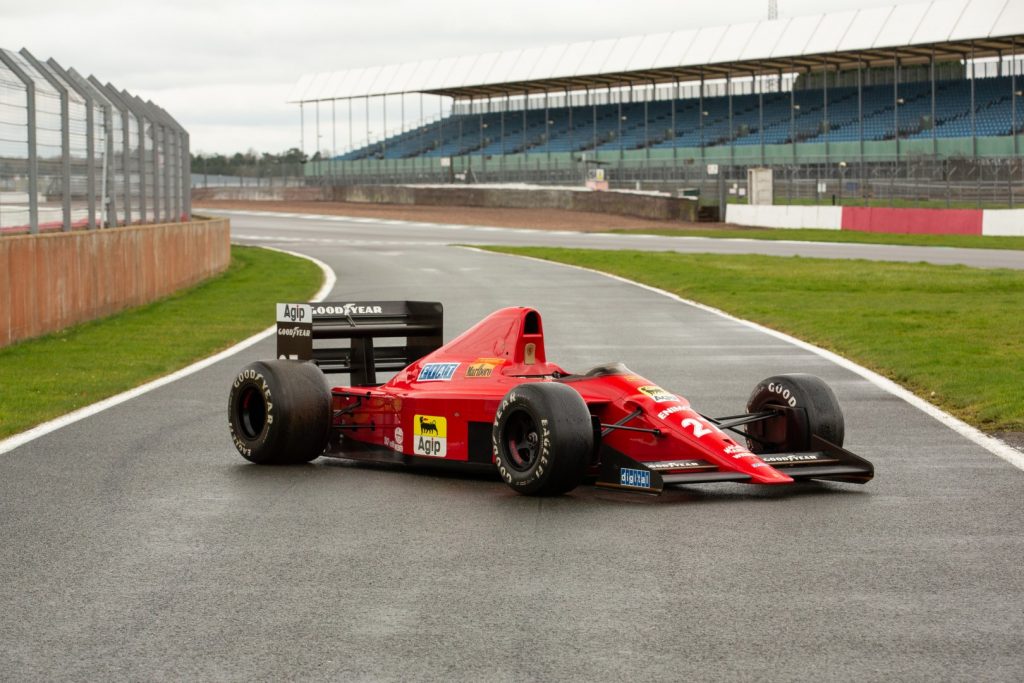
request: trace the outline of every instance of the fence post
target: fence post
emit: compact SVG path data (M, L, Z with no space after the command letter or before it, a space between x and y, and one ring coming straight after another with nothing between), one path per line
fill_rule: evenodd
M120 117L122 130L121 150L122 192L124 218L120 224L129 226L132 222L131 180L130 165L130 112L121 98L112 89L106 88L94 79L84 79L72 68L68 73L84 85L93 88L104 102L104 113L107 118L105 129L107 136L107 148L108 161L106 165L107 193L110 198L111 212L114 217L114 225L117 225L117 214L115 200L116 173L114 169L113 132L112 114L115 109Z
M47 65L85 100L86 112L86 125L89 130L89 135L86 139L86 156L90 159L86 171L86 184L89 195L89 228L95 227L96 198L96 182L95 145L92 135L93 131L94 100L98 100L103 112L104 159L103 188L100 194L103 204L103 217L106 225L118 225L117 208L108 204L108 197L113 205L114 189L114 126L111 102L101 91L83 78L73 69L66 71L53 58L46 60Z
M38 160L36 138L35 83L4 50L0 48L0 60L26 87L27 138L29 211L30 233L36 235L39 231L38 198Z
M62 231L71 231L71 196L70 173L70 117L69 96L67 88L33 56L25 47L19 53L31 67L35 69L58 94L60 98L61 136L61 147L62 161L61 166L62 188ZM92 222L93 214L90 210L90 228L94 227Z

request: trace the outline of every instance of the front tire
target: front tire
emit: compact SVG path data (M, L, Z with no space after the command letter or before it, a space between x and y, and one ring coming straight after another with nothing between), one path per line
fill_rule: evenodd
M322 372L314 364L283 360L255 362L245 367L236 377L229 394L229 427L233 443L244 458L258 464L297 464L311 461L324 452L329 438L332 418L331 395Z
M837 446L842 446L845 432L844 417L834 392L822 379L809 374L795 373L769 377L758 384L747 402L747 412L755 413L776 408L788 409L782 415L749 425L748 431L754 438L748 440L748 447L752 452L760 454L807 451L812 449L812 437L817 436Z
M524 495L547 496L562 495L578 486L589 464L594 446L594 432L591 417L585 402L576 390L564 384L542 382L521 385L508 392L498 408L492 430L492 441L495 463L502 478L512 489Z

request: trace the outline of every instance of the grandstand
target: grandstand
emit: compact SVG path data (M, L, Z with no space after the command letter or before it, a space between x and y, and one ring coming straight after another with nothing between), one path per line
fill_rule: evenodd
M706 162L742 168L751 165L845 165L896 164L913 159L1006 161L1019 172L1020 134L1024 129L1024 4L1018 0L940 0L606 40L303 76L289 98L301 106L304 135L332 145L318 144L318 163L307 165L307 173L355 182L430 180L458 171L470 171L480 179L552 182L578 177L583 163L608 165L618 179L689 177ZM320 133L323 105L329 104L331 137ZM371 139L370 129L388 131L389 115L402 129ZM334 145L339 124L351 145L343 151ZM418 120L406 124L409 98L419 105Z

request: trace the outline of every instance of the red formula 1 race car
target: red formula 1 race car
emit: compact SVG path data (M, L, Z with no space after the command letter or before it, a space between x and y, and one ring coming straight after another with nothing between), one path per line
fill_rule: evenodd
M821 379L799 373L768 378L755 387L743 414L711 419L691 408L687 400L630 371L621 362L598 366L583 374L573 374L546 360L542 316L531 308L506 308L495 312L447 344L442 344L443 312L438 302L278 304L278 360L251 363L238 374L229 393L229 423L233 442L245 459L262 464L302 463L323 456L376 461L445 463L492 468L517 492L530 495L559 495L588 480L603 488L659 494L666 486L725 481L777 485L809 479L864 483L873 477L873 464L842 448L845 422L833 392ZM352 385L328 389L325 373L349 373ZM377 372L397 372L387 383L376 383ZM375 341L403 338L401 346L377 346Z

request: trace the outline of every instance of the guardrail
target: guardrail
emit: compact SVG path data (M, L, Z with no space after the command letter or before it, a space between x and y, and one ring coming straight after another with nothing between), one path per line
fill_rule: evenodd
M0 235L122 226L144 223L187 221L191 218L189 137L187 131L162 108L92 76L84 77L72 68L66 69L52 59L42 62L25 49L15 52L0 48Z

